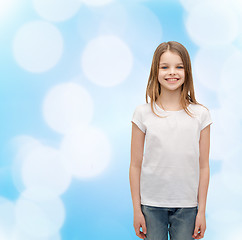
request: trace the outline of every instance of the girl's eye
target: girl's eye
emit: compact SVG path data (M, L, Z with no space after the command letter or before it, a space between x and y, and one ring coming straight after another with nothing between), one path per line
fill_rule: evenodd
M178 66L178 68L183 68L183 66ZM160 67L164 69L168 67Z

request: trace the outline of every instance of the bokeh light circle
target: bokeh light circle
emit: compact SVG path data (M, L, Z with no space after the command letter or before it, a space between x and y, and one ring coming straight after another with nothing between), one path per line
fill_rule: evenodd
M54 197L50 198L50 192L47 191L48 197L44 198L40 198L37 194L32 193L38 193L38 189L26 189L19 197L16 202L16 220L17 228L31 236L36 237L46 237L51 236L58 233L64 222L65 216L65 210L64 206L62 202L58 197Z
M108 139L104 132L95 127L89 127L83 128L82 130L74 131L65 135L62 141L60 150L62 154L64 163L69 170L75 177L80 178L90 178L100 174L106 169L110 161L111 155L111 147Z
M242 83L239 77L237 76L240 76L240 72L242 59L242 53L241 51L237 51L230 54L232 55L227 59L222 67L221 72L221 82L218 87L218 99L222 105L227 106L231 109L233 109L236 114L237 118L238 118L242 119L242 112L237 110L242 108L242 97L241 93Z
M80 0L80 1L89 6L91 6L96 7L105 5L110 3L114 0Z
M232 54L236 52L236 48L231 44L232 45L221 46L205 47L199 48L195 56L193 70L196 76L196 79L207 88L216 91L221 82L222 70L224 66L225 70L228 66L224 65L227 60L231 55Z
M60 160L61 159L59 151L56 150L50 147L44 146L40 146L32 150L27 153L24 157L21 171L24 184L26 188L30 188L41 187L49 190L57 196L65 192L69 186L71 181L71 175L65 168L63 164Z
M89 80L98 85L105 87L109 87L117 85L124 81L130 73L133 65L133 57L130 48L119 38L115 36L109 35L104 36L100 36L90 41L84 50L81 61L82 70Z
M13 182L16 188L19 192L21 192L26 188L23 181L21 171L23 164L24 160L29 153L35 151L35 149L37 149L42 146L41 142L33 137L26 135L19 135L17 136L16 136L11 140L11 144L13 148L16 153L12 163L11 170Z
M67 0L69 1L63 0L33 0L33 5L37 13L43 18L50 21L56 21L54 22L64 21L72 17L78 12L81 5L81 0Z
M238 25L238 19L235 13L230 9L229 5L221 4L216 4L212 1L206 2L201 2L189 11L188 16L185 23L188 33L193 41L200 46L219 46L228 44L232 43L237 36L239 28Z
M0 239L2 240L6 240L10 239L13 229L15 225L15 204L11 201L8 199L1 197L0 198Z
M13 53L16 60L19 65L28 71L37 73L44 72L52 68L56 65L60 58L62 54L63 48L63 41L62 36L58 29L53 25L47 22L41 21L33 21L25 24L18 30L14 38L13 47Z
M47 124L54 130L60 133L65 134L70 131L74 129L81 128L86 125L91 121L93 113L93 104L92 99L90 95L87 90L80 85L76 83L69 82L67 83L63 83L56 86L49 90L45 97L43 104L43 112L44 118Z

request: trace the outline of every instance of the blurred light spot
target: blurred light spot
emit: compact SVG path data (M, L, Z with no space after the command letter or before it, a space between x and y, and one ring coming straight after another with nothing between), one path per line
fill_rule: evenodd
M237 76L241 76L242 51L237 51L232 53L231 54L231 55L226 61L222 67L221 72L221 84L219 84L218 89L218 98L221 104L229 106L229 109L234 109L235 113L236 113L236 117L242 119L242 112L237 110L242 108L242 96L241 91L242 87L242 83L241 79Z
M65 211L64 206L62 202L59 198L55 197L46 199L38 199L32 194L31 189L27 189L26 191L22 193L18 200L16 202L16 216L17 228L29 235L35 237L48 237L58 233L64 222L65 216Z
M242 168L241 157L242 152L240 143L235 148L232 143L232 145L227 147L224 151L225 155L222 163L222 167L220 172L211 176L209 185L207 205L207 210L209 218L209 224L212 226L220 226L224 228L231 227L235 227L237 223L242 222L241 213L242 209L241 202L241 193L242 189L241 180L242 182L241 175ZM238 129L231 123L237 131L242 132ZM230 112L226 112L226 115L231 115ZM230 140L234 134L232 132ZM219 148L224 150L223 146ZM227 136L223 136L223 138L227 138ZM217 229L213 229L217 233ZM236 206L236 209L233 207ZM226 206L226 208L223 207Z
M112 34L110 35L122 36L125 31L127 23L127 15L126 8L121 4L115 1L115 4L107 5L100 8L83 8L81 9L79 17L77 21L78 26L77 27L81 38L87 41L91 40L98 35L105 35Z
M71 133L65 135L61 144L61 150L63 158L64 163L69 170L78 178L87 178L94 177L98 175L104 171L107 167L110 161L111 155L111 147L108 139L106 135L100 130L96 128L90 127L86 127L85 129L79 130L75 130Z
M11 140L11 144L16 154L13 161L12 166L12 174L13 182L18 191L21 192L25 189L25 186L23 182L21 171L24 159L28 154L41 146L41 143L33 137L25 135L20 135L15 137Z
M46 237L34 236L34 237L30 235L27 234L16 227L13 232L12 237L10 240L61 240L61 237L59 233L55 234L51 236ZM1 237L0 239L2 240Z
M79 0L67 0L69 1L63 0L33 0L33 4L35 9L39 15L45 19L58 22L59 21L63 21L68 19L74 16L78 11L81 5L81 1Z
M216 47L216 46L204 48L200 48L195 55L193 72L195 73L197 79L205 86L209 89L211 89L217 91L218 89L218 85L220 84L221 80L221 75L223 66L228 57L230 57L232 53L236 52L236 48L232 45L228 45L226 46Z
M231 191L232 192L237 195L242 199L242 180L241 171L240 174L239 174L235 172L224 171L222 175L223 181L225 186L226 185Z
M209 212L209 216L213 216L213 221L216 221L213 224L219 225L219 223L224 224L229 224L228 220L229 221L231 221L231 219L223 217L222 218L220 214L222 214L225 210L229 211L233 211L233 207L231 206L238 206L237 213L234 220L238 220L240 217L241 208L240 204L241 200L238 196L231 192L223 183L222 172L221 173L215 174L211 176L208 193L207 204L207 212ZM227 205L225 204L228 204L226 208L222 207ZM218 216L218 213L220 217L216 217Z
M224 233L223 236L220 236L222 237L218 239L222 240L233 239L237 239L239 235L240 236L241 235L242 223L242 219L240 218L241 219L232 225L232 223L228 229L228 234L225 235Z
M125 225L121 219L120 221L116 215L114 214L110 212L105 215L107 216L98 216L95 222L94 223L96 227L96 235L93 235L97 237L95 239L101 238L99 239L112 239L115 235L120 237L115 238L116 240L127 239L132 239L132 236L128 226ZM108 227L109 231L105 231Z
M3 231L0 229L0 239L3 240L8 240L11 238L9 236L5 236L7 235L1 232Z
M185 9L185 10L190 11L190 10L201 2L200 0L179 0L182 5ZM203 2L207 1L208 0L204 0Z
M31 150L23 157L22 171L22 178L26 188L30 188L41 187L48 189L57 196L65 192L69 186L71 181L71 175L64 167L60 159L60 155L58 151L52 148L45 146L40 146Z
M92 99L87 90L75 83L70 83L66 83L60 84L52 88L47 94L44 100L43 107L43 112L44 118L46 122L50 127L56 131L64 134L73 129L81 128L86 125L91 121L93 114L93 106Z
M21 27L17 32L15 36L13 46L13 50L15 58L19 65L28 71L37 73L46 71L50 69L56 65L60 58L62 54L63 46L63 42L62 37L58 29L53 25L49 23L41 21L34 21L26 24Z
M136 58L140 58L144 61L145 58L149 58L153 55L154 51L161 42L162 41L162 26L158 16L154 12L144 5L140 4L132 4L126 9L127 13L127 20L124 22L126 30L121 36L130 47L135 54ZM180 13L177 11L172 13L176 15Z
M233 149L240 146L241 144L241 131L242 131L240 122L236 114L229 108L222 106L222 107L215 110L212 109L210 110L214 124L211 131L211 149L210 158L213 159L220 161L225 161L228 157L228 153Z
M232 6L230 7L234 7L233 8L236 12L240 13L241 16L242 10L242 1L238 0L224 0ZM218 1L220 0L216 0Z
M189 13L185 23L188 33L192 39L195 43L201 46L219 46L228 44L232 43L238 34L238 19L235 13L230 8L229 4L217 4L211 1L209 2L202 2L191 9Z
M240 213L234 209L228 209L224 208L226 209L221 209L220 211L216 211L216 214L211 214L211 216L213 219L219 226L224 227L229 226L227 225L231 224L231 218L232 220L232 221L236 222L236 220L240 220ZM221 239L220 237L219 239ZM224 217L225 216L227 217Z
M10 9L12 8L16 1L17 0L0 0L0 20L9 14Z
M9 236L11 235L13 228L15 224L15 207L14 203L2 197L0 197L0 239L3 240L9 240L10 238Z
M230 148L234 150L228 152L226 158L226 160L223 164L221 174L222 182L232 193L236 195L242 199L242 175L241 177L242 168L241 155L242 153L241 144L235 148ZM242 131L238 129L237 129L235 125L236 130L240 132ZM242 212L242 208L241 206L241 210Z
M90 6L100 6L111 3L113 0L79 0L82 2Z
M119 84L126 79L128 75L129 75L133 65L133 57L131 52L129 48L122 40L117 37L109 35L111 36L101 36L89 42L84 51L82 55L81 64L83 70L88 79L98 85L108 87L114 86Z

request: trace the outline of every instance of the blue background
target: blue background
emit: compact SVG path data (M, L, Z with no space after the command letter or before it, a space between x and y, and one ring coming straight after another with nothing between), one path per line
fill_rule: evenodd
M225 239L239 231L242 221L242 208L237 209L236 204L241 202L241 179L239 173L242 169L239 163L241 140L237 135L241 132L241 113L233 109L228 113L229 102L241 99L230 99L232 90L241 87L240 77L231 79L226 83L222 73L227 73L228 64L232 63L234 51L224 55L220 69L213 68L221 73L214 84L213 79L209 78L213 67L211 63L207 73L207 79L199 77L199 67L194 67L199 51L205 49L208 53L207 58L209 62L209 49L218 48L225 49L229 47L236 48L237 54L241 54L241 30L236 29L232 38L222 43L220 34L216 39L216 30L226 38L226 31L214 29L215 33L212 37L205 31L211 27L197 17L197 29L202 29L204 38L199 41L199 30L193 31L189 18L198 4L195 0L189 9L189 1L137 1L114 1L101 5L81 3L74 13L62 20L53 20L40 14L33 1L13 1L11 6L5 1L1 2L4 14L0 19L1 36L0 41L0 95L1 123L0 146L0 204L11 203L13 220L6 222L4 212L0 216L0 234L7 239L27 239L20 234L13 235L13 231L20 228L16 219L20 219L14 208L26 186L19 189L15 181L13 168L16 157L22 146L21 140L17 145L15 140L25 136L36 139L44 145L59 150L64 133L51 127L43 115L43 102L48 92L57 85L73 82L85 89L91 97L93 104L93 114L89 125L102 130L109 142L111 149L108 165L97 174L88 178L72 175L71 181L65 191L57 196L63 204L65 212L63 224L56 230L56 236L47 234L46 237L28 236L32 239L54 240L59 239L113 239L138 239L133 228L133 211L129 183L130 146L131 136L131 117L136 106L145 102L145 92L154 51L162 41L178 41L186 47L190 55L193 69L194 85L197 100L209 108L214 123L211 127L210 173L211 174L209 194L207 205L207 229L205 235L205 239ZM118 82L109 80L107 85L102 84L108 71L101 74L99 84L87 75L81 62L86 47L93 39L110 34L119 38L128 48L132 56L132 64L127 76ZM60 50L61 54L48 69L41 71L28 70L25 64L32 61L26 55L21 62L17 57L22 52L12 47L17 41L17 31L27 24L38 20L54 26L62 36L64 47ZM112 21L102 23L106 11L110 13L117 6L122 6L128 19L122 19L122 14L114 19L118 25L112 27ZM238 16L242 10L232 1L229 11ZM229 120L222 117L229 113L233 118L233 124L229 124ZM216 12L211 17L210 22L216 24ZM236 146L229 145L229 139L236 139ZM120 72L125 62L118 58L113 60L120 61ZM226 15L221 8L221 15L227 22ZM102 61L93 61L95 72L95 64L102 64ZM17 175L21 178L22 171L20 166ZM158 24L150 15L146 15L146 11L157 19ZM239 73L236 65L232 72ZM199 64L203 60L206 67L206 59L199 59ZM56 13L59 6L52 1L56 9ZM39 60L38 66L46 62ZM35 49L38 55L38 42ZM227 163L233 158L235 162ZM103 54L103 62L107 61ZM83 119L87 113L83 112ZM25 51L29 49L24 45ZM234 180L231 176L237 176ZM215 207L218 202L219 208Z

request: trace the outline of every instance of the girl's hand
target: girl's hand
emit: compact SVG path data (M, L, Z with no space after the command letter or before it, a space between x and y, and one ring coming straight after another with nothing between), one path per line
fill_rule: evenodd
M146 226L145 219L143 214L142 211L139 211L134 213L134 224L133 224L136 234L139 238L144 239L146 238L146 235L145 235L147 231ZM142 232L140 231L140 227L142 227Z
M205 213L201 212L198 212L196 218L194 233L192 236L192 237L196 239L200 239L204 237L204 235L206 228L206 222Z

